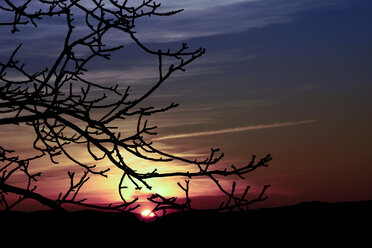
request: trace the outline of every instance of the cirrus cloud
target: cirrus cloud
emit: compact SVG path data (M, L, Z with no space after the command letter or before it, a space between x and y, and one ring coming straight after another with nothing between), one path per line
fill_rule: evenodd
M305 120L294 122L286 122L267 124L257 125L243 126L245 127L230 128L217 130L209 131L197 132L178 134L165 136L154 139L158 141L161 140L177 139L182 138L196 137L214 135L222 134L239 132L255 130L266 129L294 126L302 125L312 123L318 121L314 119L307 119L309 120Z

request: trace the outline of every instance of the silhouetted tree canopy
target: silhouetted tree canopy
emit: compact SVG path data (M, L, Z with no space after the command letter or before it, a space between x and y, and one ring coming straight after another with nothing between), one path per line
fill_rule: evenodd
M26 125L34 134L33 148L36 153L32 157L22 158L13 155L14 148L8 146L3 142L0 148L0 201L4 209L8 210L29 197L55 210L65 211L64 205L69 204L121 211L129 211L138 207L137 200L126 200L123 193L130 183L138 190L153 188L148 179L184 177L185 181L177 183L185 193L185 201L180 202L176 197L169 198L156 193L147 199L155 204L154 212L172 210L194 210L189 195L189 181L195 178L209 178L228 199L216 208L221 211L225 210L244 209L254 202L265 200L264 193L268 186L264 186L260 194L251 200L248 196L249 186L242 192L237 192L235 182L228 188L221 186L218 177L237 176L241 178L246 174L260 167L267 167L271 158L270 154L258 160L254 157L244 166L238 168L233 166L221 169L215 166L224 156L218 149L211 149L210 155L205 159L199 160L182 157L158 149L151 141L151 137L157 135L155 126L149 126L148 120L152 115L175 108L179 104L171 103L167 106L144 106L144 102L168 79L177 71L184 71L189 64L195 61L206 52L203 48L191 49L184 42L176 49L153 49L140 41L135 30L138 20L154 16L168 17L178 13L183 10L168 11L162 12L160 4L152 0L136 1L94 0L89 1L67 0L12 1L6 0L0 2L0 28L8 30L9 35L15 35L26 26L34 27L36 33L43 21L62 20L66 28L62 47L56 53L55 60L43 69L33 72L22 60L22 49L28 49L21 44L14 44L14 51L1 51L7 54L8 59L0 62L0 125ZM157 58L157 80L144 92L139 96L131 96L130 87L110 86L87 79L89 63L98 58L109 60L111 54L123 49L125 45L113 45L107 35L112 29L124 37L129 37L143 52ZM49 198L38 193L36 185L42 173L30 172L30 167L37 166L39 158L48 157L51 164L57 163L57 156L63 156L82 169L84 173L67 172L70 183L68 190L54 199ZM78 194L85 183L93 176L107 177L107 172L114 166L123 173L117 189L123 204L94 205L86 203L84 199L79 199ZM185 170L181 167L171 172L160 172L156 170L140 173L128 164L122 152L126 152L151 163L168 162L171 167L173 161L180 161L195 166L193 170ZM105 159L111 162L103 169L86 162L70 152L69 147L74 145L84 146L93 161L99 161ZM120 132L118 127L129 118L136 118L135 132L131 134ZM25 175L25 186L12 185L9 178L18 173ZM16 200L10 201L9 194L20 195ZM84 32L77 30L77 25L84 26ZM75 20L76 16L83 17L81 23Z

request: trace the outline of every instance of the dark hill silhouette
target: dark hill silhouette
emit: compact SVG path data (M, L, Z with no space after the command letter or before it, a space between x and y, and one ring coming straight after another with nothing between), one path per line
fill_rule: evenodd
M101 236L108 235L117 237L124 234L136 234L140 236L144 233L154 235L176 235L183 237L206 235L212 234L217 238L218 236L225 237L233 235L242 238L246 235L250 237L276 237L289 238L289 236L306 238L310 240L320 237L332 237L336 239L357 237L358 241L370 235L372 219L372 201L362 201L358 202L343 202L337 203L315 202L308 202L291 206L272 208L264 208L243 212L229 212L225 213L209 212L184 212L169 214L152 222L144 222L134 214L130 213L124 214L86 210L66 213L58 213L51 211L41 211L28 213L24 212L0 212L1 233L12 233L20 228L28 233L49 233L53 235L72 236L80 236L96 234Z
M183 225L182 230L186 227L191 227L194 232L205 230L213 232L243 233L253 235L294 235L304 237L314 237L335 235L339 238L346 234L349 237L366 234L370 235L372 220L372 201L364 201L360 202L343 202L337 203L315 202L307 202L291 206L272 208L265 208L253 210L246 212L231 212L222 214L216 213L182 213L166 216L157 221L154 225L169 226Z

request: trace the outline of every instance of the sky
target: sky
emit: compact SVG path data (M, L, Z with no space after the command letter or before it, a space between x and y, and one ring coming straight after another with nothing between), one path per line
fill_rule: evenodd
M253 194L257 193L263 185L270 184L267 200L257 206L280 206L307 201L345 201L368 200L372 198L372 72L371 68L372 40L372 2L368 0L244 0L224 1L201 0L179 1L163 0L162 6L165 10L184 9L181 13L170 17L153 17L138 24L136 28L140 39L151 47L173 47L185 41L193 48L206 47L206 54L186 68L186 72L178 72L147 100L150 104L165 105L174 102L181 104L178 108L154 117L149 121L158 126L158 135L154 140L155 144L166 150L189 157L207 156L211 148L219 147L224 153L223 165L244 165L250 161L252 154L262 157L269 153L274 157L268 168L261 168L246 176L246 180L238 182L243 189L246 184L252 185ZM125 48L113 55L109 62L98 61L90 66L87 77L103 83L119 82L123 86L132 85L134 95L149 86L157 77L156 61L140 51L128 38L112 33L108 39L114 44L125 44ZM19 34L12 36L0 26L0 61L4 61L18 42L24 42L22 56L29 69L41 68L52 61L63 36L64 26L62 22L47 20L39 25L37 33L33 27L24 27ZM88 185L85 194L95 201L118 200L116 185L120 176L113 171L108 179L101 180L95 179ZM38 165L45 173L44 186L50 190L58 191L67 175L60 172L70 165L64 160L58 167L53 167L46 160ZM25 130L23 136L15 136L20 127L1 127L0 145L7 144L25 152L29 144L24 137L32 137L32 132ZM212 202L218 191L204 180L196 180L190 187L198 202ZM174 182L160 180L154 189L166 195L183 194ZM148 162L134 159L130 161L137 166L147 168ZM133 190L127 194L133 196L139 192Z

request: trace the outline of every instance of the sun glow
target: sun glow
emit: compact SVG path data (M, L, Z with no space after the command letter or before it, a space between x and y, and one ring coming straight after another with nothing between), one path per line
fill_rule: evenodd
M141 215L144 217L152 217L150 218L155 217L155 215L151 210L147 209L143 211L142 210Z

